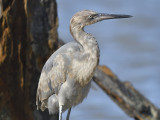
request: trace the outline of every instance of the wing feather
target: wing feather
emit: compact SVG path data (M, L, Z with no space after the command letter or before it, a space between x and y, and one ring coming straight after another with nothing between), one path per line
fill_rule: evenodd
M36 99L37 108L41 108L41 110L45 110L47 107L47 102L46 100L53 94L58 94L59 90L61 86L66 80L66 74L69 69L69 65L71 65L72 60L73 56L76 52L80 52L80 50L81 46L80 46L75 42L71 42L67 44L66 44L59 49L54 53L51 56L47 61L44 66L41 73L37 90L37 94Z

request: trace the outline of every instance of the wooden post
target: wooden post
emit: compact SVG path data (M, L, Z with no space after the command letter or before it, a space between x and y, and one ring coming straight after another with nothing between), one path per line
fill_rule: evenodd
M48 115L48 111L44 112L37 111L33 108L35 108L35 99L37 86L40 73L41 69L45 62L52 53L57 49L58 39L57 31L58 23L57 12L57 8L56 1L54 0L2 0L2 16L0 19L0 119L3 120L9 119L14 120L29 120L38 119L39 116L44 120L52 117Z

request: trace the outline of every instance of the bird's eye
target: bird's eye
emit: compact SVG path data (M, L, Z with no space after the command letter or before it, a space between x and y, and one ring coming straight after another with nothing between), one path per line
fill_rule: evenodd
M92 19L93 19L93 16L91 15L87 18Z

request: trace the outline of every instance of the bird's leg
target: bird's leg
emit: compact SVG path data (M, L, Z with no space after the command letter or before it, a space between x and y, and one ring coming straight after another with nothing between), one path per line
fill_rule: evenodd
M59 120L62 120L62 105L60 105L59 108Z
M71 109L70 107L67 114L67 116L66 120L69 120Z

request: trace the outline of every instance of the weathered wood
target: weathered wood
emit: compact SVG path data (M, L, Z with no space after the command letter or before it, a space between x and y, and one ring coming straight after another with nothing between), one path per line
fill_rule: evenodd
M135 120L160 120L160 111L148 100L134 88L133 87L129 82L121 82L118 78L111 70L104 66L99 66L99 67L96 71L94 76L93 79L97 85L99 85L100 88L111 97L111 99L121 107L123 111L125 111L128 116L135 118Z
M2 0L0 0L0 16L1 18L3 8L2 4Z
M43 120L49 119L52 117L48 115L48 111L42 113L42 112L34 110L35 106L35 99L37 86L40 73L41 69L45 62L48 58L57 48L58 40L57 29L58 25L57 10L56 0L2 0L2 16L0 19L0 120L29 120L38 119L39 116Z

